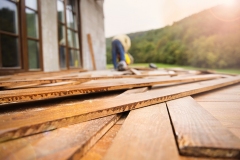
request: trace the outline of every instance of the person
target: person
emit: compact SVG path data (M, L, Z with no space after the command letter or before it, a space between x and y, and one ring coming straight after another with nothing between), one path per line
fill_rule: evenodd
M118 35L114 37L113 36L112 43L112 60L114 67L114 69L121 71L126 70L127 68L127 64L132 63L133 59L131 55L127 53L130 48L131 44L131 42L130 38L126 35L122 34L124 35ZM126 61L127 59L127 63ZM119 60L119 64L118 62Z

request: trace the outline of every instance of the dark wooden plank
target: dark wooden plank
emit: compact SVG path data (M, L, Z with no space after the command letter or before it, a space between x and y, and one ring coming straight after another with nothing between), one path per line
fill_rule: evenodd
M106 160L131 160L135 159L138 160L161 159L169 159L171 156L171 159L178 159L178 154L177 147L175 143L174 137L166 106L163 102L162 104L159 104L131 111L114 140L111 146L107 152L104 158Z
M215 118L208 112L199 105L193 98L189 97L185 97L167 102L169 112L174 129L177 142L179 148L179 152L183 155L205 157L233 158L240 158L240 139L234 135L226 128Z
M15 158L23 160L26 159L79 159L114 125L120 116L118 115L109 116L73 125L48 132L10 141L4 143L0 143L0 159L15 159Z
M217 75L206 75L202 76L197 76L181 78L158 79L135 79L131 78L123 79L119 80L119 79L104 80L92 81L81 84L70 86L58 86L49 88L47 87L35 89L36 88L23 89L11 91L1 91L0 94L0 104L14 103L21 102L29 101L46 99L74 95L86 94L90 93L107 91L123 89L130 89L136 87L143 87L150 86L158 84L166 84L176 82L192 82L204 80L214 79L220 77Z
M132 94L124 96L111 98L107 98L102 100L90 100L77 103L69 103L61 104L54 106L51 105L43 107L40 109L36 109L32 111L26 111L0 115L0 141L3 141L28 135L33 134L66 126L70 124L82 122L101 117L131 110L175 99L198 93L199 93L230 85L240 82L240 75L239 77L229 78L214 80L207 81L199 83L187 84L179 86L175 86L161 89L156 89L141 93Z

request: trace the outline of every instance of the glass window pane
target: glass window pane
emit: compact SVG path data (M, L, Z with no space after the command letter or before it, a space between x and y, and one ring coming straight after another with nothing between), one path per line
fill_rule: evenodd
M27 25L27 33L28 37L38 38L38 17L37 13L36 13L33 11L29 9L26 9L26 13Z
M78 50L73 50L69 49L69 66L72 67L79 67L80 65L80 54Z
M59 46L59 54L60 64L60 68L66 68L66 50L64 46Z
M0 36L1 36L0 38L2 59L2 67L19 67L20 65L20 55L18 47L18 42L19 44L18 38L6 35L1 34Z
M25 5L30 8L37 10L37 0L25 0Z
M59 21L65 23L65 19L64 12L65 12L64 9L65 11L64 4L63 2L58 0L57 2L57 6L58 18Z
M77 48L78 50L79 46L78 35L75 31L74 33L73 31L68 29L68 42L70 47Z
M29 69L38 69L40 68L39 61L39 45L37 41L29 40L28 41L28 59Z
M65 31L65 26L60 24L58 24L58 34L59 44L62 45L66 45Z
M77 30L76 20L76 16L69 10L68 9L66 15L67 13L67 26L70 28Z
M67 0L67 4L66 5L67 9L75 11L75 1L73 0Z
M12 2L4 0L0 0L0 30L6 31L18 34L18 10L16 4Z

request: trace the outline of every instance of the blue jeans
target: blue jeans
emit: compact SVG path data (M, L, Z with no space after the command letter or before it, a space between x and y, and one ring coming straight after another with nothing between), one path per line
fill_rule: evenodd
M124 49L120 41L119 40L115 40L113 41L112 42L112 61L115 69L117 69L117 59L120 58L120 61L125 61L125 58L124 53L125 55Z

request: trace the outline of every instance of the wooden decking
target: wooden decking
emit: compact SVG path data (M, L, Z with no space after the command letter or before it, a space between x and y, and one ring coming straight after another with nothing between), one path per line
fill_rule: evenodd
M240 76L229 75L209 74L198 71L177 70L171 71L162 69L152 70L137 68L124 72L120 72L108 70L104 71L76 71L33 74L23 74L8 76L0 76L0 159L100 159L130 159L147 159L208 159L214 158L223 159L240 159Z

